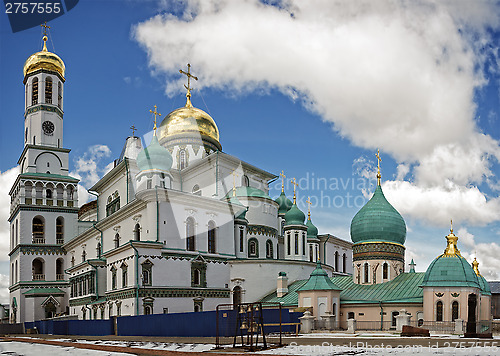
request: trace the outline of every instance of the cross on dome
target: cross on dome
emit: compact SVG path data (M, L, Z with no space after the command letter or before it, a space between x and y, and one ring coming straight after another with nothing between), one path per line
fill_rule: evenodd
M149 111L154 114L154 124L153 131L154 129L154 134L156 137L157 123L157 115L160 116L161 116L161 113L157 112L157 107L158 106L154 105L154 111L150 109Z
M380 152L378 148L376 155L378 162L377 182L378 185L381 185L381 176L380 163L382 160L380 156Z
M186 96L187 98L186 106L190 107L191 106L192 106L190 99L191 98L191 94L190 79L192 78L197 81L199 79L195 76L194 76L190 73L190 69L191 65L189 63L187 64L188 70L187 72L186 72L182 70L179 70L180 73L186 75L188 80L187 87L185 84L184 86L187 90Z
M282 192L284 192L284 181L286 177L283 170L282 170L280 174L279 175L282 179Z
M296 178L292 178L291 181L291 182L294 186L294 192L293 203L296 204L296 188L298 185L298 183L296 183Z

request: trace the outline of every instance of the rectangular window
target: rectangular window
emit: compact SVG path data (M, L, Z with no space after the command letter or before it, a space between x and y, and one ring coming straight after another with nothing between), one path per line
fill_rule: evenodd
M298 255L299 253L299 234L297 233L295 233L295 255Z
M243 252L244 250L244 233L243 229L240 229L240 252Z

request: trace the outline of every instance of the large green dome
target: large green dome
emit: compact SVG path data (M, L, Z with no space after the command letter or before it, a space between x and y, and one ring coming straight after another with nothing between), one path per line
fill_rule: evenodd
M449 287L471 287L480 288L479 281L477 276L472 267L461 255L456 244L458 239L452 232L446 237L448 241L448 245L444 253L436 258L429 266L424 276L422 287L428 286Z
M287 198L283 191L282 191L280 195L275 201L279 206L278 213L279 214L284 214L291 208L293 204L291 200Z
M285 215L285 221L286 225L304 225L305 215L300 209L298 209L297 205L294 203L290 209Z
M138 167L141 171L155 169L166 171L170 170L173 161L170 152L159 144L158 137L154 135L150 145L143 150L139 153L136 160Z
M310 239L317 239L318 234L318 230L317 228L312 222L309 215L309 217L306 223L307 229L307 238Z
M388 202L384 195L380 185L378 185L372 197L358 212L352 220L350 229L351 233L351 239L353 243L369 242L376 241L404 244L406 237L406 225L404 220L397 210Z

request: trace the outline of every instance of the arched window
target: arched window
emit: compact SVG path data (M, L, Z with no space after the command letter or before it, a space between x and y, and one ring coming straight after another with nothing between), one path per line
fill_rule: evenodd
M241 287L239 286L235 286L233 289L233 305L236 306L240 304L241 304Z
M64 262L62 258L58 258L56 261L56 280L64 280Z
M152 283L152 269L153 265L148 259L141 264L142 270L142 284L145 286L151 285Z
M215 222L211 221L208 224L208 252L211 253L216 253L216 227Z
M336 315L337 305L336 303L333 303L332 308L332 315L336 316L334 315Z
M114 239L114 247L117 248L119 247L120 239L120 237L118 233L116 233Z
M443 305L442 301L438 301L436 305L436 321L443 321Z
M459 305L458 301L453 301L452 306L452 321L454 321L459 318Z
M242 177L241 184L243 187L249 187L249 179L247 175L243 175Z
M195 286L199 286L200 285L201 277L201 273L199 269L194 269L193 278L193 283Z
M181 149L179 152L179 169L181 169L181 170L187 167L187 163L186 152L184 149Z
M195 251L196 248L195 243L195 223L194 218L190 217L186 220L186 250L191 251Z
M248 244L248 253L249 257L259 257L258 244L258 243L257 239L253 238L250 238Z
M370 264L366 263L364 265L364 283L368 283L369 281L369 265Z
M82 252L82 262L85 262L86 260L86 252L84 249Z
M52 78L50 77L46 77L45 82L45 103L47 103L51 104L52 102L52 83L53 85Z
M128 267L127 265L123 263L121 266L122 272L122 288L123 288L127 287L128 283Z
M338 251L336 251L334 257L334 269L337 273L339 270L339 255Z
M136 241L140 241L140 232L141 228L139 224L137 223L136 222L134 229L134 240Z
M52 199L52 190L50 189L46 189L46 198L48 199Z
M19 282L18 277L18 262L16 259L15 263L14 272L14 280L17 284L18 280Z
M298 255L299 253L299 234L297 233L295 233L295 255Z
M64 242L64 221L63 217L58 217L56 220L56 243L59 244L63 244Z
M345 252L343 255L343 267L342 272L345 273L346 273L346 266L347 258Z
M144 315L148 315L152 314L152 307L149 305L145 305L144 308Z
M112 288L113 290L117 288L117 275L116 268L113 266L111 269L111 282Z
M62 86L61 82L58 82L58 106L61 110L62 108Z
M385 263L383 265L383 279L388 279L388 265L389 264Z
M267 240L266 243L266 258L271 259L274 257L273 250L273 244L271 240Z
M313 246L311 243L309 246L309 261L312 262L313 262L314 257Z
M32 101L31 99L32 105L36 105L38 102L38 79L36 76L32 81L32 96L31 94Z
M45 243L44 228L44 221L43 217L38 216L33 218L32 225L32 235L33 243L36 244L41 244Z
M45 280L44 267L44 260L40 258L35 258L32 263L32 272L33 280Z
M75 263L75 258L76 257L72 256L71 261L71 266L74 267Z

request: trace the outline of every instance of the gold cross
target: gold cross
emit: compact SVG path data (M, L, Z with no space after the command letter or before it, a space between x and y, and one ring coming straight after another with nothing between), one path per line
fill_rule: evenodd
M133 124L130 128L133 132L132 137L136 136L135 135L136 128Z
M296 183L296 178L292 178L291 181L291 182L294 186L294 194L293 203L296 204L296 186L298 186L298 183Z
M284 179L287 177L284 175L284 171L282 169L282 171L279 175L282 179L282 192L284 192Z
M47 34L47 28L50 29L50 26L47 25L47 22L44 22L44 24L39 25L44 28L43 31L44 36L48 35Z
M150 109L149 111L154 114L154 135L156 135L157 125L157 121L156 116L162 116L160 115L162 114L157 112L157 107L158 106L154 105L154 109L155 109L154 111Z
M236 176L238 176L238 175L234 169L232 173L233 177L233 196L236 196Z
M378 148L376 155L378 161L378 165L377 180L377 184L380 185L381 185L381 176L380 167L380 163L382 160L380 156L380 152Z
M306 201L306 202L308 205L308 218L310 221L310 207L312 204L311 200L310 202L310 197L308 197Z
M192 88L190 86L190 79L193 78L194 80L198 80L198 78L190 73L190 68L191 66L188 62L187 67L188 65L188 71L186 72L182 70L179 70L180 73L186 75L188 80L187 87L185 84L184 86L187 90L187 95L186 93L187 101L186 106L191 106L191 104L190 100L191 94L190 92Z

